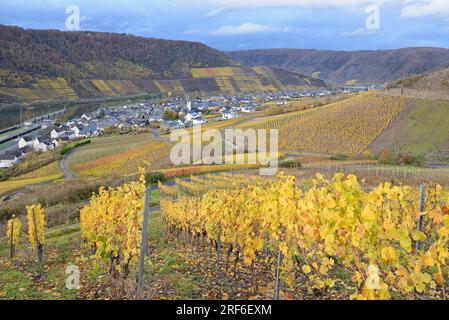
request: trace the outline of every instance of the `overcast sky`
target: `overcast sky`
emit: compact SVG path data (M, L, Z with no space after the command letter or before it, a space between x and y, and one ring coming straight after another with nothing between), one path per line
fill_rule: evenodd
M15 25L26 28L67 30L66 21L69 14L65 13L68 5L76 5L80 11L80 30L119 32L150 37L199 41L221 50L242 50L260 48L306 48L348 50L369 49L382 49L419 46L449 47L449 0L381 0L377 1L361 0L221 0L112 0L105 1L78 0L0 0L0 24Z

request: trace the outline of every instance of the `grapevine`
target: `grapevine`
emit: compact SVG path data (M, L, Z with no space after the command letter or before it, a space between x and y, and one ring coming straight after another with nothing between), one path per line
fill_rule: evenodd
M7 225L7 237L10 247L10 256L11 260L13 258L15 253L15 249L18 245L20 240L20 234L22 226L20 219L16 218L13 217L12 219L8 220Z
M45 214L43 209L40 204L36 205L27 206L27 212L28 234L30 243L32 244L33 250L35 250L37 255L38 263L42 265L43 246L45 242L45 230L46 226L45 221Z
M356 176L337 174L330 182L319 175L311 183L312 187L306 191L296 187L294 178L281 175L277 179L269 180L262 186L256 184L237 189L214 189L200 193L201 180L197 192L182 195L176 202L162 196L161 205L165 220L172 234L182 234L195 239L203 237L220 246L232 249L236 256L241 255L243 265L249 266L268 251L272 254L281 251L283 258L282 271L285 283L292 288L306 287L310 290L331 290L337 286L351 288L351 293L346 297L353 299L390 299L393 292L407 298L430 292L435 295L443 297L448 273L449 241L449 193L440 186L430 187L427 212L419 213L419 190L406 186L395 186L386 182L370 191L364 191ZM417 221L422 213L426 219L422 230L417 230ZM343 277L336 271L345 269L349 276ZM414 245L418 240L424 245L417 250Z
M129 275L130 267L138 261L140 254L141 233L143 218L145 191L146 182L143 173L138 181L133 182L121 186L116 189L110 189L100 188L98 195L94 195L91 199L89 204L81 210L80 219L82 236L87 243L91 245L94 250L94 257L98 265L110 271L115 278L121 276L125 278Z

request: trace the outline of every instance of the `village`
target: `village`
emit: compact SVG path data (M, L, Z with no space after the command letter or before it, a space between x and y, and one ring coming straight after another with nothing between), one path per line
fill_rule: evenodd
M21 124L23 135L8 136L8 132L0 136L5 136L0 143L0 168L10 168L31 152L46 152L72 140L97 137L108 131L116 131L125 132L140 128L156 128L167 133L171 130L189 127L206 123L233 119L245 114L257 111L267 102L271 102L279 106L285 106L289 100L310 97L321 97L338 94L346 94L367 89L343 88L329 88L316 91L308 90L300 91L264 92L252 94L243 94L229 97L223 96L199 97L192 99L188 97L172 97L163 101L143 101L137 103L97 109L96 111L59 123L54 119L41 118Z

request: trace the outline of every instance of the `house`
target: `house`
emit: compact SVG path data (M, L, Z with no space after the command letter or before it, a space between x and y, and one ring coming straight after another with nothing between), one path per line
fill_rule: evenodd
M151 122L152 121L159 121L163 119L163 113L162 109L156 109L150 112L148 120Z
M185 128L186 126L186 125L182 120L178 119L177 122L177 127L180 128Z
M53 146L57 148L59 145L59 141L55 139L53 139L52 142L52 144L55 145Z
M69 138L72 139L78 138L79 137L80 129L77 125L75 125L70 128L71 134L69 134Z
M29 137L21 137L18 143L19 150L20 149L22 149L28 146L32 146L33 144L33 139Z
M13 166L18 160L19 159L17 155L14 153L10 152L6 152L2 154L0 154L0 168L9 168Z
M31 152L35 150L34 149L31 145L29 146L27 146L19 150L22 154L21 157L25 156L26 154Z
M222 119L224 120L237 118L239 116L233 112L225 111L227 112L222 113Z
M98 136L100 135L99 130L96 124L90 124L90 125L85 127L79 131L79 136L82 137L89 137Z
M92 118L93 117L90 117L85 114L84 113L81 117L81 120L87 120L85 121L90 122Z
M57 140L60 141L67 141L71 138L69 138L69 134L66 132L64 132L60 134Z
M99 131L103 131L104 129L109 128L116 126L117 126L121 123L120 120L119 120L115 118L108 118L110 119L106 119L99 121L98 121L96 125Z
M206 121L202 118L194 118L196 119L192 119L192 121L191 121L193 125L200 125L206 123Z
M54 149L54 147L53 143L49 142L42 142L34 145L34 150L38 152L46 152Z
M50 135L52 139L58 139L61 135L65 133L66 131L60 128L56 129L54 129L52 130Z
M163 121L161 124L161 128L165 128L174 129L184 128L186 126L183 121L179 120L166 120L168 121Z
M45 137L36 137L34 141L33 139L33 147L35 151L39 152L44 152L55 149L54 148L54 146L51 140Z
M194 119L200 119L202 118L202 114L200 113L194 112L190 112L186 114L185 119L186 122L193 122Z

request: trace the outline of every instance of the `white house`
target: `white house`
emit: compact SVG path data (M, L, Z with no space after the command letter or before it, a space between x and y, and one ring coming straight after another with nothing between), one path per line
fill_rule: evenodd
M33 147L35 151L39 151L44 152L55 149L54 148L54 146L50 140L45 138L35 138L33 141Z
M184 128L185 127L185 123L181 120L179 119L178 118L177 123L178 128Z
M90 117L85 114L84 113L81 117L81 119L83 119L87 121L91 121L92 117Z
M204 119L200 118L194 118L196 119L192 119L192 121L191 121L193 125L200 125L206 123L206 121Z
M222 119L225 120L237 118L237 115L233 112L225 112L223 113L222 114Z
M61 137L65 132L64 130L58 129L54 129L52 130L50 135L52 139L57 139Z
M71 139L76 138L80 137L79 136L80 130L76 125L74 126L70 129L72 132L72 134L69 134L69 136Z
M59 133L60 132L56 131L56 129L54 129L52 130L50 135L52 139L57 139L59 137Z
M191 112L193 113L187 113L187 115L185 117L185 121L187 122L191 122L192 120L192 123L194 119L201 119L202 117L203 116L199 113Z
M55 149L54 148L53 144L49 144L42 142L41 142L34 145L34 150L39 152L45 152L51 150Z
M30 146L30 148L33 144L33 142L31 138L25 137L23 137L19 140L18 145L19 149L22 149L28 146Z
M18 161L18 157L16 155L7 153L5 154L0 155L0 168L7 168L11 167Z

